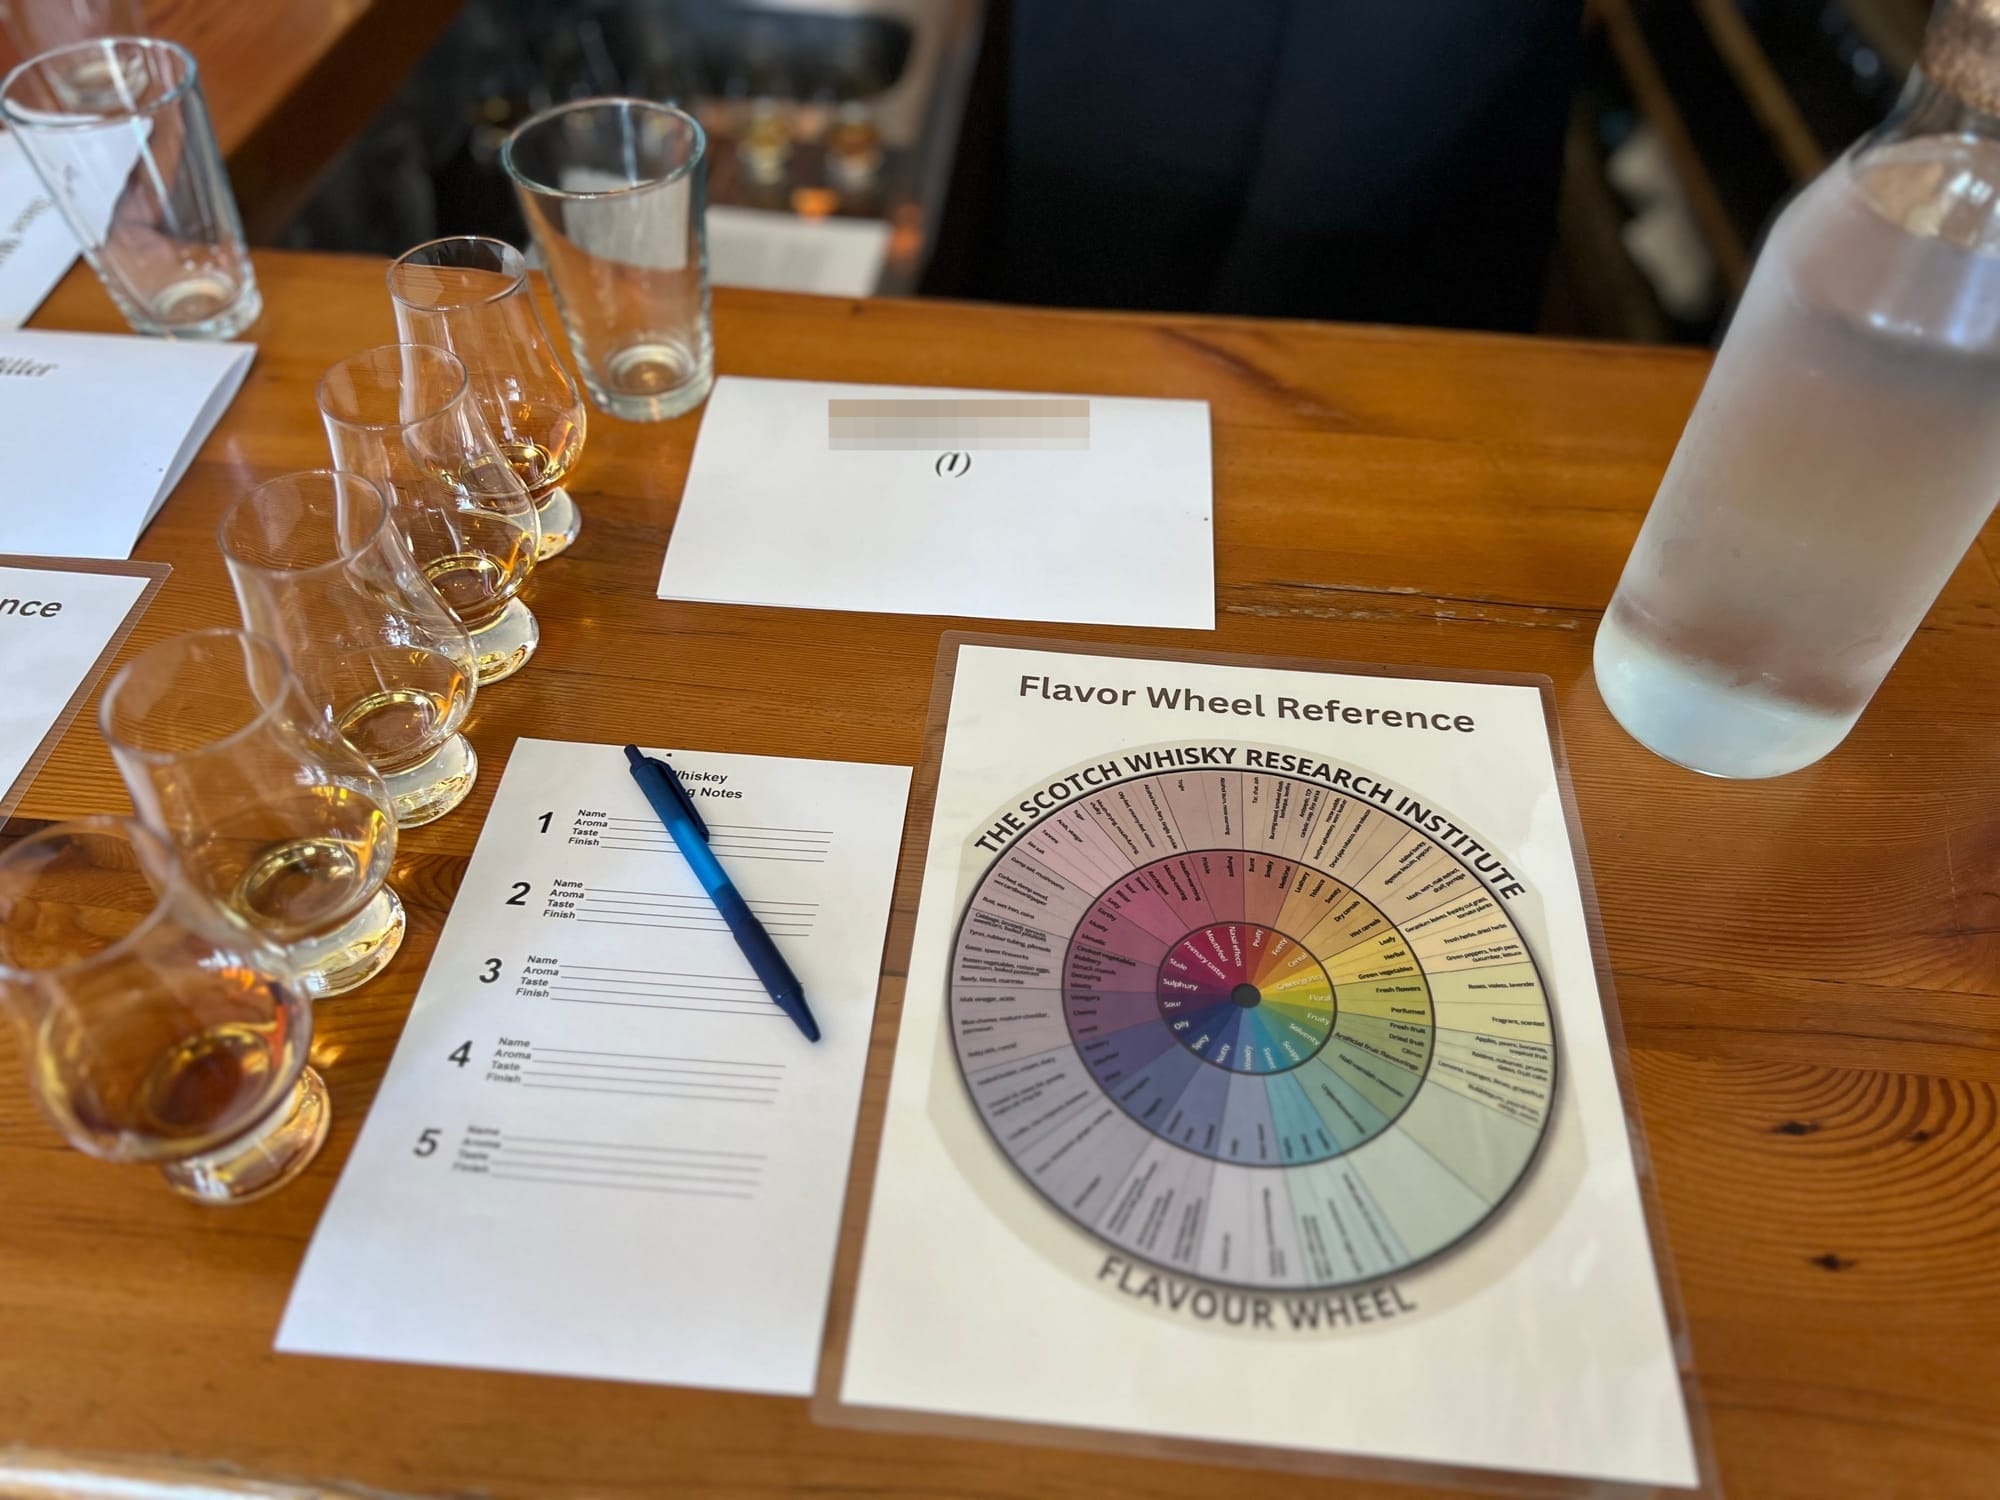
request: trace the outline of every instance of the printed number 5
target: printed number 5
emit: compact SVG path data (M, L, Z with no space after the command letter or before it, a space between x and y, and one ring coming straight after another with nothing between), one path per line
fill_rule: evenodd
M413 1149L413 1155L420 1157L428 1157L436 1152L438 1145L439 1128L429 1127L421 1132L416 1145Z
M502 966L501 960L496 957L484 960L484 970L480 976L480 982L489 984L497 981L501 972Z

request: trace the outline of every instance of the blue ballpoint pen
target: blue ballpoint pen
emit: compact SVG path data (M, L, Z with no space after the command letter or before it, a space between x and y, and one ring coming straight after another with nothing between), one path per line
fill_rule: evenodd
M802 987L773 942L723 870L709 846L707 827L670 764L649 758L631 744L624 747L632 775L725 922L747 960L772 999L810 1041L819 1041L821 1032L806 1003Z

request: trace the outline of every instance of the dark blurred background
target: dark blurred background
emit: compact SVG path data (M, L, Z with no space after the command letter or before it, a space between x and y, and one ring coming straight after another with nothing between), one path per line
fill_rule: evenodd
M1790 192L1886 113L1914 60L1928 0L1431 0L1399 6L1316 0L468 0L383 111L341 152L276 239L291 246L393 253L441 233L524 235L496 157L510 126L550 102L597 93L629 93L683 102L710 130L711 260L717 282L851 293L923 294L1073 306L1228 312L1528 331L1631 340L1707 342L1741 284L1761 229Z

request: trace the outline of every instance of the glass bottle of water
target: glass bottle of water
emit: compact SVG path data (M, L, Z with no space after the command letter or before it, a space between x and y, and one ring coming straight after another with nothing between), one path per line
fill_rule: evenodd
M1846 736L2000 498L2000 0L1940 0L1918 69L1890 119L1832 164L1777 219L1595 640L1595 673L1607 706L1635 738L1667 759L1716 776L1761 777L1788 773L1823 757Z

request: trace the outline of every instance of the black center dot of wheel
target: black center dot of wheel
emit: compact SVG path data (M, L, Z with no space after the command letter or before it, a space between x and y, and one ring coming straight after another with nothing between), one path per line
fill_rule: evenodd
M1185 933L1162 958L1155 979L1158 1014L1172 1040L1203 1062L1230 1073L1275 1074L1302 1066L1320 1053L1330 1039L1339 1012L1334 987L1314 954L1286 933L1253 921L1227 921L1206 924Z

